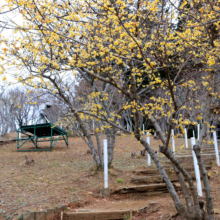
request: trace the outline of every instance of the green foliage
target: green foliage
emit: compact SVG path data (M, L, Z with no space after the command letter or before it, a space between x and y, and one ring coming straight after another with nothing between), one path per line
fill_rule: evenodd
M121 179L117 179L118 184L119 183L123 183L123 180Z

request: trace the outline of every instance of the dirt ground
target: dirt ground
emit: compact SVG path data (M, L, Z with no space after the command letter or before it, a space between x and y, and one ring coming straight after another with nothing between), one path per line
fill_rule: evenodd
M88 148L81 138L70 138L68 149L62 140L56 144L52 152L17 152L16 142L4 145L0 145L0 168L1 172L0 183L0 219L6 219L9 215L14 218L23 212L32 211L39 211L55 207L64 204L68 204L76 200L81 201L79 208L87 209L108 210L136 210L147 206L151 202L158 202L157 208L151 212L150 216L141 217L135 219L169 219L171 215L176 213L175 208L169 194L155 195L145 195L144 193L134 194L114 195L109 198L104 198L100 196L99 191L103 186L103 172L94 172L94 163L91 154L87 153ZM114 155L113 168L109 170L109 188L113 190L122 187L131 186L130 179L133 170L139 167L147 167L147 158L139 156L142 146L134 139L130 136L125 137L117 137ZM211 179L212 195L214 199L214 205L215 211L220 213L220 199L219 195L220 189L220 168L214 165L210 171ZM184 143L184 139L179 138L176 140L177 152L180 148ZM151 138L151 145L157 149L161 141ZM25 156L34 161L31 165L25 165ZM135 151L139 155L135 158L132 158L130 153ZM41 143L41 147L49 145L47 143ZM32 143L27 143L24 147L30 147ZM69 206L70 211L77 208Z

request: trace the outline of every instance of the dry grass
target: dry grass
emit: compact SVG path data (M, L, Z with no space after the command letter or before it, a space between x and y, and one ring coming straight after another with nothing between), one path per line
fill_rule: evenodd
M4 201L0 208L4 213L0 213L0 219L5 219L6 214L12 215L16 212L20 213L26 210L42 210L55 207L55 206L69 203L71 200L78 199L91 202L89 204L98 206L103 199L99 197L99 189L103 187L103 172L94 173L94 163L91 155L87 153L87 147L81 138L70 138L68 149L63 141L56 144L52 152L16 152L16 143L0 146L0 167L1 171L0 188L0 203ZM145 157L131 158L131 152L136 151L138 156L143 147L134 139L129 136L124 138L118 137L117 138L114 154L113 168L109 173L109 186L112 190L121 186L126 186L130 185L130 178L132 174L132 170L138 167L147 166L147 161ZM119 197L112 197L109 203L114 204L124 199L123 203L128 205L126 201L132 202L134 200L139 201L140 206L146 206L148 202L157 200L169 205L169 209L165 208L166 212L174 212L175 210L169 195L163 196L147 197L144 195L126 195ZM211 172L212 177L211 182L216 210L220 201L216 195L219 193L220 179L220 169L214 166ZM151 144L156 150L161 140L155 140L151 137ZM25 165L25 154L29 159L33 159L36 163L29 165ZM177 149L184 144L184 139L177 139ZM48 145L50 143L41 143L41 147ZM121 179L124 183L119 183L117 179ZM28 147L31 146L31 143L27 143Z

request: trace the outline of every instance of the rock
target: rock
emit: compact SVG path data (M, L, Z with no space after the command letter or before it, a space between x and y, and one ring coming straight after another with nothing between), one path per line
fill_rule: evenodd
M4 210L0 209L0 213L3 213L3 211Z
M78 199L72 199L74 200L70 200L69 203L70 204L74 204L78 202L80 200Z
M13 215L16 216L14 215L18 215L18 213L16 211Z
M70 200L70 203L69 201L68 206L72 207L76 207L78 205L79 201L79 199L73 199L75 200Z
M61 205L56 207L56 211L57 213L67 210L67 206L65 205Z
M6 220L12 219L12 217L10 215L6 215Z
M158 204L158 202L150 202L149 205L154 205Z
M21 216L18 216L14 219L19 220L23 220L23 215L19 215Z

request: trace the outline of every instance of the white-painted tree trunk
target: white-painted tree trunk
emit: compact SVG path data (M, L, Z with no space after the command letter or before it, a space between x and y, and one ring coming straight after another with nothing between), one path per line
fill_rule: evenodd
M187 129L185 127L185 147L188 148L188 144L187 133Z
M172 128L171 132L172 138L172 148L174 155L175 153L175 145L174 134L174 130Z
M213 134L214 145L215 149L216 157L216 162L218 166L220 166L219 155L218 147L217 140L216 131L214 131Z
M198 124L197 127L197 142L199 140L200 130L200 124Z
M107 143L107 139L104 139L103 143L104 141L104 188L108 188L108 156Z
M147 153L148 159L148 166L151 166L151 158L149 153ZM147 142L150 146L150 139L149 132L147 132Z
M195 133L193 129L193 136L195 139Z
M194 136L193 138L192 136L191 141L192 152L193 158L194 166L196 177L197 187L197 191L199 196L202 196L202 190L201 183L200 172L198 163L195 153L193 149L193 147L196 143Z

